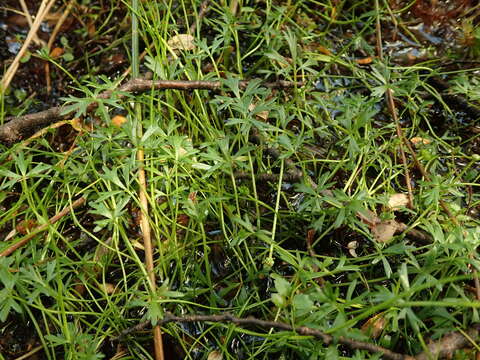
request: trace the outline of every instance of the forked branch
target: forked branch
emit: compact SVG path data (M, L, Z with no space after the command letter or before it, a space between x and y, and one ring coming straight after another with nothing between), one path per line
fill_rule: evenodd
M45 127L57 121L73 116L74 111L68 112L65 106L53 107L47 110L18 117L7 118L8 122L0 126L0 142L11 144L22 140L26 133L40 127ZM98 96L98 99L107 99L111 97L114 91L118 91L117 97L121 99L126 97L125 93L142 93L153 89L158 90L172 89L181 90L218 90L222 88L222 83L219 81L205 81L167 80L149 80L137 78L129 81L119 87L115 90L109 90L102 93ZM273 82L262 82L261 86L269 88L291 88L304 86L305 82L294 82L280 80ZM239 88L246 88L251 81L239 81ZM99 106L94 102L89 106L88 111L92 111Z

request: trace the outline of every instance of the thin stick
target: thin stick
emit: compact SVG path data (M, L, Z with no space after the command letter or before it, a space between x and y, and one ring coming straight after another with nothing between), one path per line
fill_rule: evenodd
M198 15L195 22L190 26L189 30L190 34L193 34L195 31L198 25L205 16L208 11L208 5L210 1L209 0L205 0L201 3L200 7L200 11L199 9Z
M0 257L7 256L11 254L16 250L26 244L32 239L39 233L47 229L51 225L57 222L71 211L84 204L87 198L81 197L68 206L63 209L58 213L49 219L46 223L41 225L36 229L27 235L18 242L12 245L0 253Z
M19 357L13 360L22 360L31 359L33 358L32 354L33 355L43 349L43 345L41 345L34 348L28 352Z
M407 165L405 152L402 146L405 144L409 151L414 161L415 165L425 179L425 180L430 181L430 177L425 169L418 159L416 153L411 144L404 136L398 118L395 104L392 90L389 87L386 91L387 105L396 125L397 135L400 140L400 149L402 161L405 171L405 177L407 185L409 205L408 203L409 208L413 208L413 192ZM379 18L379 7L378 0L375 0L375 6L377 13L377 21L376 25L377 39L377 52L380 60L383 60L383 50L381 40L381 26ZM455 216L453 215L444 200L440 199L439 202L440 205L447 215L455 225L459 225L459 223Z
M324 344L328 345L335 341L352 349L366 350L373 353L383 353L384 358L392 360L415 360L410 356L394 352L383 347L375 345L371 343L356 340L342 336L336 338L320 330L302 326L296 328L288 324L282 322L261 320L252 317L244 318L238 318L229 314L217 315L192 315L179 317L168 313L157 324L164 325L171 322L203 322L226 323L232 323L241 327L256 326L266 329L276 329L286 331L291 331L301 335L314 337L321 340ZM130 333L142 330L149 326L150 322L143 322L132 328L124 330L116 340L120 340Z
M451 359L453 356L455 351L472 345L476 346L474 342L478 342L479 338L480 325L476 324L465 332L452 332L445 335L437 341L431 343L427 345L427 350L415 356L415 359L419 360L442 359Z
M33 21L27 5L26 6L25 0L19 0L22 10L25 16L30 27L31 29L33 25ZM43 46L45 45L45 42L38 37L36 33L35 33L33 38L33 42L38 45Z
M403 149L404 138L402 130L397 114L395 103L393 99L393 94L391 89L387 87L386 94L388 108L394 121L396 128L397 135L399 138L400 142L399 146L402 164L403 164L408 194L408 206L411 210L414 207L413 202L413 191L411 183L411 180L404 148ZM376 36L377 54L379 59L383 62L383 54L382 37L380 17L379 8L379 4L378 0L375 0L376 20Z
M59 32L61 27L67 18L76 0L70 0L65 10L56 24L54 28L47 44L48 53L50 54L51 49L53 44L54 43ZM50 64L47 61L45 64L45 72L47 88L47 94L50 94L51 90Z
M137 157L139 165L138 169L139 189L139 196L141 212L141 228L145 253L145 263L151 290L152 298L156 292L156 281L153 256L153 249L151 237L151 230L149 222L149 207L147 195L145 168L145 159L143 146L140 140L143 136L142 113L141 104L137 101L134 107L137 124L137 136L138 140ZM133 79L138 78L139 74L139 42L138 19L136 15L138 13L139 5L138 0L133 0L132 5L132 64L131 66ZM160 325L156 325L153 329L154 351L156 360L164 360L164 355L162 335Z
M7 89L17 70L19 66L21 59L24 55L32 41L42 21L49 11L55 2L55 0L50 0L47 4L47 0L42 0L42 2L37 13L35 20L32 25L25 41L22 47L9 67L5 73L0 83L0 95Z
M8 122L0 126L0 142L9 143L14 143L22 139L23 133L27 130L38 127L45 127L56 121L73 116L74 112L65 113L65 106L58 106L36 113L6 119ZM124 99L127 95L120 93L139 93L152 90L176 89L177 90L203 90L219 90L222 86L221 81L195 81L173 80L157 80L133 79L124 84L117 89L103 92L96 98L101 99L109 99L114 91L119 91L116 95L118 99ZM259 85L269 88L292 88L304 86L306 82L294 82L280 80L272 82L264 82ZM243 89L247 87L250 81L254 81L256 79L248 81L239 81L239 87ZM92 111L99 105L93 102L86 111Z
M389 87L386 92L388 107L392 117L393 117L396 128L397 135L400 141L399 146L400 153L402 162L404 169L408 195L408 207L412 210L414 206L413 199L413 191L410 174L408 168L406 156L403 145L407 141L404 136L397 114L395 103L394 103L392 90Z

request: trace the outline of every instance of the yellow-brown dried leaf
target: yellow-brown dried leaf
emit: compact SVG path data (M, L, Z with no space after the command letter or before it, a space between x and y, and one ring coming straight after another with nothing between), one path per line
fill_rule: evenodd
M378 314L374 316L373 316L362 325L361 330L364 333L368 335L372 338L375 339L379 337L384 329L386 324L386 321L383 315L384 314Z
M168 44L172 50L183 50L187 51L194 50L196 47L194 42L194 38L192 35L186 34L179 34L174 36L168 40Z
M408 196L405 194L401 193L397 193L392 195L391 195L388 201L388 206L391 210L395 211L401 209L399 208L406 207L408 204Z

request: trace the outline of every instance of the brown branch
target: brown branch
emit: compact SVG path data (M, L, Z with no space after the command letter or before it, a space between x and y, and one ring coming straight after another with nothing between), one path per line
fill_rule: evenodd
M304 326L296 328L288 324L275 321L269 321L258 319L252 317L244 318L238 318L229 314L217 315L192 315L179 317L168 313L157 324L164 325L171 322L204 322L227 323L232 323L241 327L254 326L260 327L266 329L274 329L295 332L300 335L311 336L322 341L324 344L328 345L335 342L334 337L322 331ZM383 358L392 360L415 360L410 356L394 352L383 347L370 343L356 340L341 336L335 341L354 350L366 350L372 353L383 353ZM115 340L121 340L127 335L133 332L140 331L148 327L151 322L144 322L125 330Z
M73 116L74 111L65 113L66 106L53 107L47 110L18 117L6 118L8 122L0 126L0 141L9 144L15 143L23 138L25 132L30 131L38 127L44 127L49 125L54 122ZM200 81L168 80L157 80L135 79L127 82L116 89L103 92L97 98L100 100L110 98L114 91L126 93L141 93L152 89L159 90L171 89L182 90L219 90L223 84L219 81ZM303 86L306 82L294 82L279 80L274 82L266 82L260 84L268 88L290 88ZM247 87L250 81L243 80L239 82L239 87L243 89ZM89 106L88 111L92 111L98 107L98 103L94 102ZM121 99L125 98L126 94L119 93L117 97Z
M407 185L408 197L408 207L413 210L413 191L409 172L405 153L403 145L406 140L403 135L402 129L398 118L392 90L389 88L387 88L386 93L387 106L395 124L397 135L400 141L399 147L401 158L402 163L404 168L406 185ZM380 12L378 0L375 0L375 8L377 12L376 25L376 40L377 54L380 60L383 61L382 31L379 10Z
M302 171L296 169L294 170L290 170L283 174L282 178L283 182L292 183L300 182L303 177ZM278 182L280 178L279 174L262 173L255 175L256 182ZM234 178L240 180L252 180L252 173L239 171L234 173Z
M408 226L402 222L398 223L399 227L397 229L396 233L399 232L401 233L406 232L405 236L408 238L416 241L422 245L428 245L432 243L434 241L431 235L421 230L417 229L408 229Z
M404 167L405 175L405 179L407 187L408 197L408 206L411 210L414 207L413 202L413 191L410 174L408 168L406 156L403 146L403 144L409 142L405 138L398 118L392 90L390 88L386 90L386 96L389 110L394 121L396 128L397 135L400 140L399 147L402 163Z
M12 245L0 253L0 257L7 256L9 255L19 248L26 244L32 239L40 232L44 231L51 225L55 223L74 209L84 204L87 198L81 197L52 217L44 224L41 225L23 238L18 242Z
M404 143L408 149L414 161L415 165L425 179L425 180L430 181L430 177L425 169L418 159L416 153L411 144L404 136L398 117L394 100L393 91L389 88L386 89L386 97L388 108L395 123L397 134L400 140L400 150L402 162L405 170L405 178L408 192L409 204L408 203L409 208L413 208L413 191L410 179L410 175L408 169L405 152L403 148ZM381 37L381 25L379 20L379 16L377 13L377 22L376 26L377 40L377 52L380 60L383 60L383 53ZM455 225L459 225L459 222L451 212L444 200L440 199L439 203L442 208ZM376 0L375 3L376 11L379 12L378 0Z
M417 360L444 359L451 359L455 351L467 347L471 344L470 340L479 341L480 337L479 333L480 331L480 324L476 324L466 332L468 338L463 334L459 332L454 332L447 334L437 341L427 345L427 350L419 354L414 358Z
M51 50L53 45L62 26L68 17L69 14L75 3L75 0L70 0L66 8L57 22L54 28L47 44L47 49L49 54L51 54ZM51 83L50 70L50 66L49 62L46 62L44 67L45 71L45 75L47 88L47 94L51 94Z
M452 94L450 90L450 86L448 82L438 77L431 77L427 79L427 83L435 89L444 101L447 104L458 111L464 112L474 120L480 119L480 108L470 103L467 98L459 94Z
M456 350L471 346L471 340L476 341L480 340L480 324L477 324L466 331L466 336L460 332L453 332L446 335L439 340L428 344L426 350L414 356L394 352L383 347L366 342L355 340L342 336L337 339L337 342L354 350L366 350L373 353L383 353L383 358L394 360L419 360L442 359L451 358ZM241 327L256 326L266 329L275 329L295 332L301 335L314 337L320 340L327 345L335 342L334 337L319 330L303 326L296 328L288 324L280 322L260 320L252 317L244 318L238 318L229 314L217 315L192 315L179 317L168 313L158 323L158 325L164 325L171 322L203 322L232 323ZM126 329L116 338L111 340L121 341L128 335L135 332L141 331L149 327L150 322L142 322L130 328Z
M152 240L151 233L151 229L149 221L149 207L147 193L147 184L145 170L145 159L144 148L140 145L137 150L137 159L139 163L138 175L139 185L139 196L141 211L141 227L145 256L145 264L152 294L155 294L156 290L156 278L154 265ZM164 360L163 340L160 326L156 325L153 329L153 333L155 357L156 360ZM141 138L143 134L143 128L141 120L142 114L140 103L136 103L135 108L138 125L137 126L138 138Z
M198 15L196 18L196 19L189 29L190 34L193 34L195 31L198 25L202 20L205 16L209 9L208 5L210 1L211 0L204 0L201 4L199 10Z

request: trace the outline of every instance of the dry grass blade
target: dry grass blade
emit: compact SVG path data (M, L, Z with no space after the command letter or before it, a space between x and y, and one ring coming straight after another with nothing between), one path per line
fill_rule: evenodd
M60 18L57 22L54 28L47 44L47 48L49 53L56 38L59 32L61 27L67 18L74 4L76 3L75 0L71 0L68 4L65 10L62 14ZM48 61L45 65L45 72L47 88L48 95L51 91L51 87L50 68Z
M44 224L40 226L22 239L18 242L7 248L7 249L0 253L0 257L7 256L11 254L16 250L26 244L32 239L40 232L45 230L51 225L58 221L72 210L84 204L86 200L84 197L81 197L52 217Z
M40 7L30 30L25 41L20 50L11 64L5 73L0 83L0 93L4 92L8 88L10 83L14 76L19 66L21 58L23 57L29 46L33 40L42 22L55 2L55 0L42 0Z
M25 0L19 0L19 2L29 25L30 27L31 29L33 25L33 21L26 3L25 4ZM45 42L38 37L36 33L35 32L33 40L37 45L44 46L45 44Z

